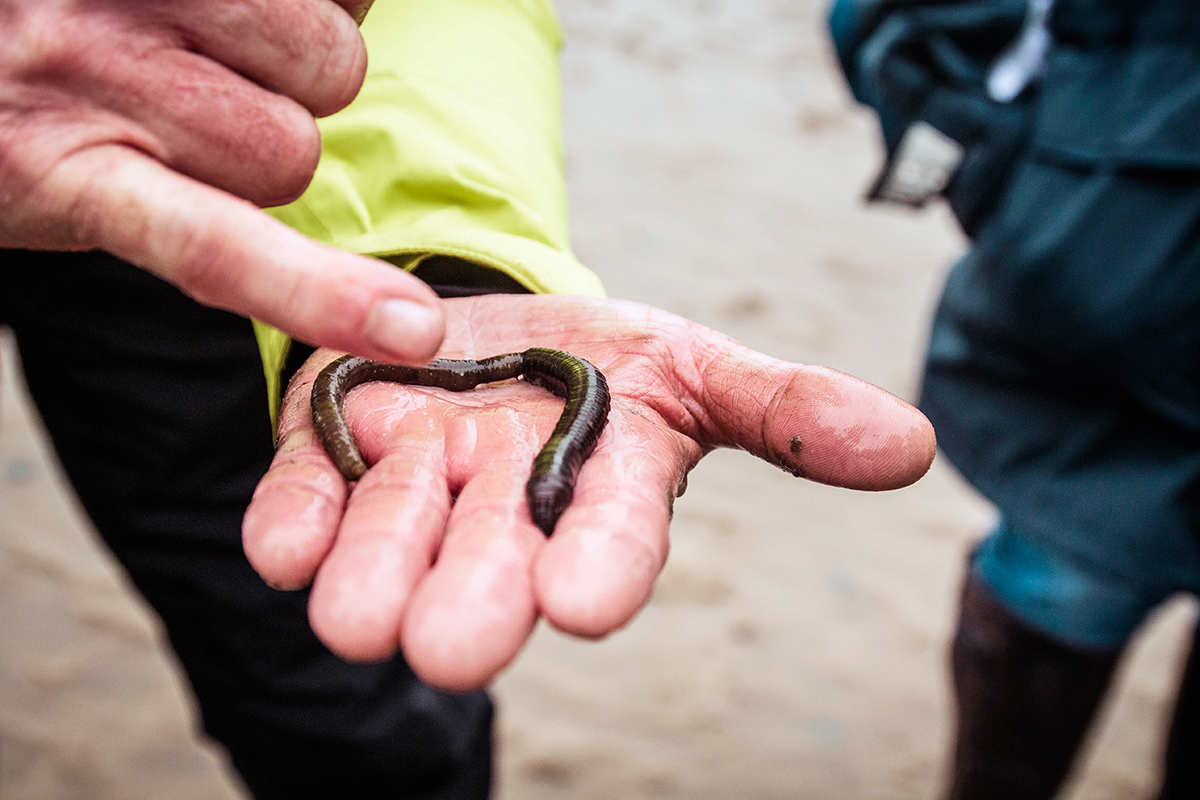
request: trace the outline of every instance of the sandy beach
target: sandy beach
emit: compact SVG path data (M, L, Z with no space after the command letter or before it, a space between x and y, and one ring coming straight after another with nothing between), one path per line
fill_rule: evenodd
M703 460L676 506L670 559L650 604L627 628L600 642L575 641L544 626L494 688L498 707L498 800L652 798L722 800L935 798L943 775L951 715L945 663L964 555L994 515L941 458L917 485L893 493L865 494L806 483L739 452L721 451ZM567 165L576 253L603 278L611 295L656 305L708 325L774 357L840 368L912 400L916 390L928 322L946 269L966 245L944 208L913 211L865 206L861 197L881 164L873 117L852 103L836 71L824 32L823 3L810 0L561 0ZM155 619L93 534L62 483L18 381L11 342L6 338L0 364L0 800L99 798L244 798L219 749L199 734L192 700ZM1184 635L1197 614L1193 600L1170 603L1142 634L1120 672L1116 695L1066 796L1071 800L1149 799Z

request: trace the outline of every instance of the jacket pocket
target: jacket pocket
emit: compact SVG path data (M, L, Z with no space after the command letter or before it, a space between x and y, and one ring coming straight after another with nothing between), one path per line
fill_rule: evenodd
M1061 46L1054 52L1036 104L1032 144L1035 155L1085 168L1115 169L1200 170L1200 53L1194 45L1166 43L1140 46L1123 50L1082 51Z

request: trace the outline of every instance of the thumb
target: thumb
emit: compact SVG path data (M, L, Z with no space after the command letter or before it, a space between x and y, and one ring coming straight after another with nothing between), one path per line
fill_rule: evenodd
M82 151L58 167L56 179L65 185L50 188L61 196L75 197L72 223L82 246L101 248L169 281L199 302L265 321L304 341L374 358L422 364L434 355L445 332L439 299L422 281L382 261L341 251L305 237L249 203L180 174L128 147L106 146Z
M719 348L703 370L704 404L716 445L742 448L802 478L853 489L881 491L910 485L926 473L934 458L936 442L932 425L916 408L874 385L832 369L783 362L735 345Z

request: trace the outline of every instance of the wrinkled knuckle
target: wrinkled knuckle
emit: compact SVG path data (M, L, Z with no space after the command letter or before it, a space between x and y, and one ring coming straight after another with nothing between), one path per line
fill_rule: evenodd
M231 267L218 237L209 231L190 232L178 245L174 259L171 281L200 304L216 307L224 307L231 297L239 296L240 271Z
M111 223L111 212L105 199L107 194L106 183L110 176L119 169L122 153L114 148L97 148L56 161L41 177L42 191L54 197L50 204L58 239L63 246L69 249L83 249L103 246L105 241L104 233Z
M316 169L321 154L321 137L313 117L301 107L289 102L282 102L278 108L243 133L245 140L250 146L249 151L255 156L259 166L242 195L247 199L261 206L281 205L295 200L306 190Z
M6 4L0 11L0 29L5 30L5 47L0 50L0 65L7 74L25 77L62 73L76 57L77 49L70 46L72 25L61 17L61 11L50 4L27 4L13 8Z
M297 336L313 333L307 327L312 324L320 325L325 307L322 290L328 288L321 283L319 276L305 270L290 270L276 276L272 304L280 318L290 320L294 329L289 332Z
M39 122L46 116L52 115L61 92L49 79L68 73L73 56L62 21L55 25L55 13L36 4L22 4L16 7L0 4L0 29L3 33L3 45L0 49L0 208L6 228L18 225L27 229L38 222L26 216L38 183L52 167L61 144L39 134Z

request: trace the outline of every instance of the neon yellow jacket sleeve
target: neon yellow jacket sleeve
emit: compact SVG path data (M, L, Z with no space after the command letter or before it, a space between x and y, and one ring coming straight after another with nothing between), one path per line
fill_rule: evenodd
M458 256L502 271L533 291L603 295L599 278L579 263L570 251L561 134L561 101L558 62L561 34L550 0L377 0L362 26L370 63L362 92L348 108L319 122L323 140L323 155L311 185L298 201L271 211L281 220L309 236L348 250L379 256L410 269L430 254ZM272 394L275 408L287 338L264 325L255 325Z

